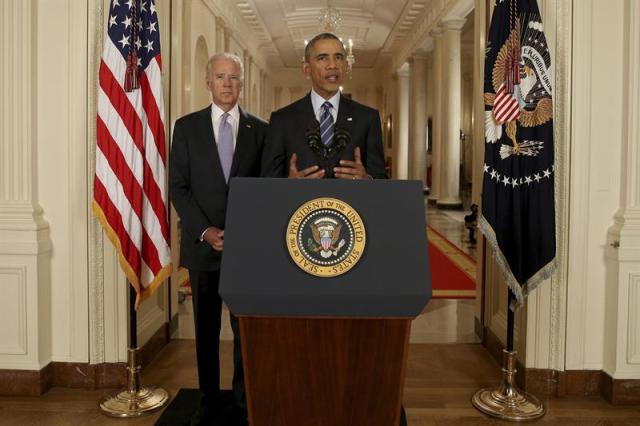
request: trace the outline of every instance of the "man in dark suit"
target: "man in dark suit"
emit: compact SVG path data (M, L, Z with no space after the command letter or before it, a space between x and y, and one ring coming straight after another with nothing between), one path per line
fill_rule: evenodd
M385 170L380 120L378 111L341 96L340 87L347 70L346 54L342 42L332 33L323 33L314 37L306 46L303 72L312 84L312 90L307 96L273 113L269 124L262 165L262 175L268 177L282 177L312 179L328 178L353 179L387 178ZM402 406L400 425L407 426L406 414Z
M306 46L303 72L312 83L312 90L307 96L275 112L271 116L262 164L262 175L269 177L322 178L357 179L386 178L379 112L342 96L339 89L347 70L346 56L342 42L333 34L323 33L314 37Z
M220 400L219 337L221 325L221 299L218 293L221 255L224 244L224 229L229 177L237 176L254 177L260 175L260 163L266 132L266 122L240 109L237 103L243 82L243 68L241 60L236 55L226 54L214 55L207 64L207 85L212 94L213 105L178 119L174 128L169 171L170 196L181 220L182 227L181 250L181 266L188 268L192 290L196 337L196 350L199 382L202 398L199 409L192 419L192 424L225 424L227 414ZM232 414L246 423L246 407L237 317L230 315L234 337L234 365L233 388L235 406Z

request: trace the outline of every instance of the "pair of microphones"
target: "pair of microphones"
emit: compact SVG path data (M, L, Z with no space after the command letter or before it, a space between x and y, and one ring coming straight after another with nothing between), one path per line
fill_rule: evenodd
M334 178L333 167L337 164L333 160L334 156L342 152L349 143L351 138L349 130L337 125L334 126L334 135L330 143L326 145L322 141L319 122L315 119L310 122L305 131L305 139L307 144L316 155L320 167L325 170L325 178Z

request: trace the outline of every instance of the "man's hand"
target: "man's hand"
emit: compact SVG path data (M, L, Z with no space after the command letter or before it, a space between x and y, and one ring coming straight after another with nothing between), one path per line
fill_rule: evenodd
M324 169L320 169L317 165L306 168L302 170L297 170L297 154L293 153L290 160L289 171L289 178L304 179L319 179L323 178L325 173Z
M371 179L363 165L361 159L360 148L356 147L354 151L354 161L345 160L341 160L339 164L343 167L338 167L334 168L335 177L341 179L347 179L351 180L356 179Z
M206 229L206 230L203 236L203 240L210 244L213 249L217 251L222 251L224 242L224 230L214 227L210 227Z

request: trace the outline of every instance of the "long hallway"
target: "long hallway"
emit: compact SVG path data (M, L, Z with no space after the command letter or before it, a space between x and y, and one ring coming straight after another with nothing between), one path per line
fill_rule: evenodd
M344 45L335 52L346 72L319 74L362 112L375 110L366 133L357 114L346 118L355 140L366 134L376 149L375 176L420 181L429 192L427 218L434 230L460 252L456 278L442 283L479 281L476 291L461 287L442 289L468 299L433 299L412 324L404 400L411 424L499 424L474 410L468 400L476 389L500 383L499 356L510 332L525 390L541 398L550 407L541 424L640 424L640 35L640 0L84 0L0 0L1 52L0 93L0 322L0 425L153 424L160 414L128 421L105 418L97 408L101 397L123 382L129 336L133 336L144 355L144 381L166 387L172 393L196 386L191 301L178 292L189 276L180 265L180 244L212 227L225 228L223 204L195 230L174 208L176 199L165 187L175 167L169 167L177 120L212 104L210 57L232 52L241 71L232 73L238 107L266 121L273 112L306 98L315 83L309 67L325 56L309 56L318 32L331 31ZM479 221L487 235L471 246L462 220L472 202L480 206ZM225 318L222 334L224 385L230 382L230 329ZM251 268L266 250L261 241L252 243L259 255L235 258ZM507 284L523 300L512 322ZM215 156L214 135L208 133L198 139ZM211 182L211 160L195 182ZM301 148L321 148L312 131ZM315 122L310 111L304 119L288 119L296 126ZM512 272L531 267L530 275L514 281ZM352 177L367 178L367 169L357 164ZM133 322L129 310L137 293L139 305ZM233 138L226 138L226 157L235 150ZM453 263L441 255L436 266ZM378 282L396 284L395 275ZM257 166L262 153L251 156Z

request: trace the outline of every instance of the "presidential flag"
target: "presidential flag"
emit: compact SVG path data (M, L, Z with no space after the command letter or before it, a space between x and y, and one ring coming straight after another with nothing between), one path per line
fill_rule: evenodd
M497 0L492 17L486 54L484 94L485 110L485 157L483 171L482 215L480 219L480 228L492 247L497 261L504 273L507 282L519 305L530 291L554 271L556 250L554 192L555 168L554 164L551 56L544 34L542 20L535 0Z
M97 141L94 185L93 212L117 250L120 264L128 280L137 292L136 307L158 287L171 273L169 229L167 220L165 180L166 160L163 101L161 79L160 41L157 12L153 0L112 0L109 13L99 73L97 116Z

